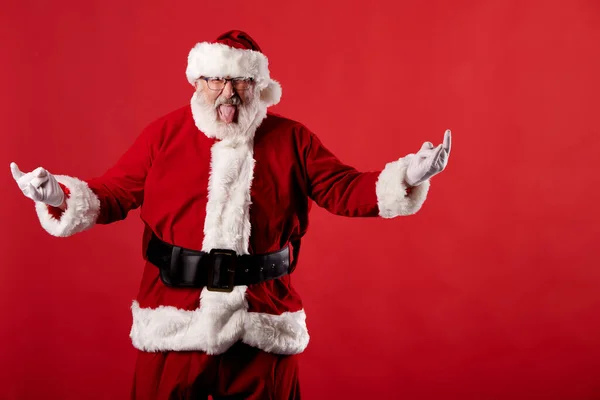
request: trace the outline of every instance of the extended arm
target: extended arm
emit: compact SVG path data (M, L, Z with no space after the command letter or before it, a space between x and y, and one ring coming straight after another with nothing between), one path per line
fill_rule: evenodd
M29 173L22 173L14 163L11 164L11 171L24 195L35 201L35 207L42 227L49 233L55 236L68 236L86 230L97 224L107 224L124 219L129 211L142 205L145 179L152 162L155 144L152 139L156 134L156 128L151 125L140 134L132 145L121 157L114 166L101 176L87 181L64 175L54 175L40 167Z
M320 206L337 215L365 217L378 216L388 218L416 213L421 207L427 196L431 177L443 170L447 164L450 148L450 132L447 131L443 144L434 149L430 142L426 142L417 154L410 154L386 165L382 171L372 172L359 172L354 168L343 163L330 151L322 143L314 134L307 132L303 135L306 146L304 163L308 180L309 196Z

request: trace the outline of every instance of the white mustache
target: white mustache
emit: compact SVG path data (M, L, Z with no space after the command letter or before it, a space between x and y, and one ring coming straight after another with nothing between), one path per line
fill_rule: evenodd
M236 105L236 106L241 104L241 99L237 96L233 96L229 99L222 97L217 98L216 102L215 103L215 108L217 108L221 105L225 104L226 105Z

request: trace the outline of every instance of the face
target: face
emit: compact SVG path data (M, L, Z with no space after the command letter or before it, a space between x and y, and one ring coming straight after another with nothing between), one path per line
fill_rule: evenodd
M226 81L222 87L216 82L208 82L202 78L195 81L195 91L191 101L191 109L196 127L208 136L237 143L246 142L254 137L255 131L267 114L267 105L261 100L259 86L251 80L248 85L240 83L234 84L230 81Z
M209 79L208 83L206 79L198 79L195 83L195 88L198 95L202 96L205 104L214 106L217 120L228 125L238 123L240 107L246 107L252 103L254 95L254 84L250 81L246 88L243 88L244 84L240 83L238 89L231 80L226 81L224 87L219 89L220 85L217 78L213 79Z

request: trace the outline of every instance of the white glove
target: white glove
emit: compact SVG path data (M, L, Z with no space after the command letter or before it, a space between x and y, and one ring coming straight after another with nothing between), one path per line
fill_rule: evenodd
M438 145L435 149L431 142L425 142L415 156L411 158L406 173L406 183L410 186L418 186L435 175L444 170L447 165L451 147L451 130L446 130L444 137L443 144Z
M39 167L33 171L28 173L21 172L15 162L10 164L12 175L21 190L25 196L35 201L45 203L51 206L58 207L63 203L65 196L62 189L53 175L43 168Z

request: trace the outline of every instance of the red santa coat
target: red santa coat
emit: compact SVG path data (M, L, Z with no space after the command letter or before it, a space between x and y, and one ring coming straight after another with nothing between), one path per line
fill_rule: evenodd
M212 248L230 248L241 254L258 254L275 251L298 241L307 231L311 201L337 215L388 218L416 213L426 198L430 182L408 190L403 181L410 155L385 165L382 171L361 172L341 162L303 124L269 113L256 131L253 142L238 144L209 138L197 128L189 105L159 119L148 126L116 164L102 176L85 181L67 176L55 176L68 194L66 211L61 212L40 202L35 205L42 225L52 235L67 236L88 229L95 224L107 224L124 219L130 210L141 207L141 218L145 225L144 250L152 231L165 242L192 249L208 251ZM214 354L224 353L236 340L276 354L297 354L305 349L309 340L305 314L300 297L292 286L293 274L251 286L237 286L232 293L211 292L204 289L168 288L160 281L158 268L146 261L139 293L132 306L133 321L131 335L133 345L143 351L194 350Z

